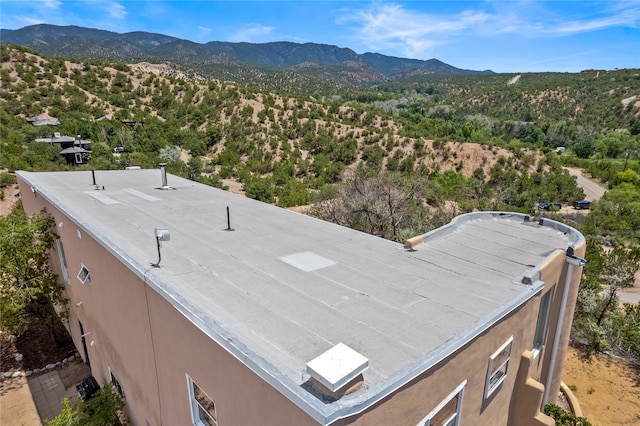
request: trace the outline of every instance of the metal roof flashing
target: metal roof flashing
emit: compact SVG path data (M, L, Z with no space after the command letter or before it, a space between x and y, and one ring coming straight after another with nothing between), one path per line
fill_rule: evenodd
M77 182L81 172L35 173L17 171L18 176L117 258L201 330L322 425L364 411L450 355L538 293L544 285L540 277L540 268L568 245L578 246L585 237L567 225L518 213L480 212L459 215L449 224L421 236L408 252L399 245L171 175L176 191L156 191L158 169L135 171L115 171L103 172L108 191L99 193L114 200L96 198ZM332 391L341 391L357 377L362 376L367 388L330 402L320 400L302 386L307 374ZM170 228L173 236L162 268L149 270L148 262L155 259L150 230L155 226ZM223 233L216 223L229 221L221 206L230 205L237 210L233 233ZM437 316L421 317L425 304L452 318L436 325ZM403 338L419 344L416 353L398 349L405 345ZM419 326L397 330L408 317ZM225 305L216 304L215 294L225 291ZM293 330L299 341L288 346ZM320 355L316 355L335 342L342 342ZM258 309L263 321L252 321ZM273 348L259 339L273 339ZM188 213L192 221L179 220ZM365 327L361 315L371 320ZM429 332L430 325L441 331Z

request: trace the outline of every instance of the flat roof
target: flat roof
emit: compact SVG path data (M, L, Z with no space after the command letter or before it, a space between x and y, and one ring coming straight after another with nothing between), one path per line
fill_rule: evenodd
M168 185L175 190L163 190L160 170L95 171L96 187L89 171L39 173L17 172L20 178L74 221L205 332L322 424L364 409L457 349L540 291L542 284L534 279L532 285L522 284L555 252L578 244L584 237L572 228L546 219L543 224L522 214L490 212L461 215L448 225L424 235L424 243L412 251L396 243L168 174ZM368 359L368 369L363 373L368 392L356 392L331 404L323 403L303 389L307 364L341 342ZM154 228L168 228L171 240L162 243L160 269L149 266L158 260ZM230 211L230 232L226 209ZM90 269L90 259L82 261Z

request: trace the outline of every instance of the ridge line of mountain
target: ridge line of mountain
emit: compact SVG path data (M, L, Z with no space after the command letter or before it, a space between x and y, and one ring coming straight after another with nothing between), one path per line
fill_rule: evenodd
M274 70L284 70L307 63L315 63L321 67L343 65L350 70L357 64L360 72L373 72L381 74L387 78L410 71L426 73L451 74L494 74L491 70L480 71L461 69L445 63L437 59L424 60L395 57L369 52L359 54L348 48L310 42L298 43L283 41L260 43L210 41L204 44L161 34L138 31L120 33L104 30L75 26L59 26L47 24L37 24L14 30L0 29L2 42L21 45L48 56L58 56L76 58L96 58L122 60L152 57L190 63L198 61L213 64L226 64L245 65Z

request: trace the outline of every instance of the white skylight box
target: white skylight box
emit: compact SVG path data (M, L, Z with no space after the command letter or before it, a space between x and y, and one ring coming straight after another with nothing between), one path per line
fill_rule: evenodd
M335 265L335 262L312 252L307 251L290 255L289 256L281 257L280 260L305 272L309 272Z
M368 368L368 359L354 350L342 343L340 343L306 364L308 374L321 383L328 389L332 391L336 391L359 375Z

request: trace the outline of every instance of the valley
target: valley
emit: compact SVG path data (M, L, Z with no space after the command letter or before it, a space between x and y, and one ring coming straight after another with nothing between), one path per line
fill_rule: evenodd
M571 341L593 353L610 353L635 366L640 360L640 308L623 294L637 294L640 247L640 69L592 70L576 73L540 73L500 74L451 69L443 63L429 63L437 69L415 68L413 62L392 61L374 68L344 51L331 51L348 56L333 63L310 62L303 55L282 69L267 66L293 44L267 46L276 53L266 63L247 65L218 55L194 65L197 56L176 55L175 50L142 58L114 57L114 51L101 54L95 44L88 51L34 51L35 45L8 45L3 38L0 105L0 172L3 216L16 204L13 171L115 170L127 167L155 168L165 162L169 173L203 183L399 242L448 223L455 215L476 211L512 211L564 222L579 230L587 239L588 250ZM58 134L91 142L87 161L71 164L56 145L38 141ZM572 202L585 198L593 201L589 210L573 210ZM54 28L49 28L50 49L63 49ZM579 382L580 358L572 354L574 384ZM562 209L539 210L538 204L545 201L562 203ZM607 424L605 415L593 407L594 424ZM57 119L60 124L33 125L35 119ZM392 74L398 64L410 65ZM600 184L582 180L580 173ZM167 44L180 42L166 37Z

